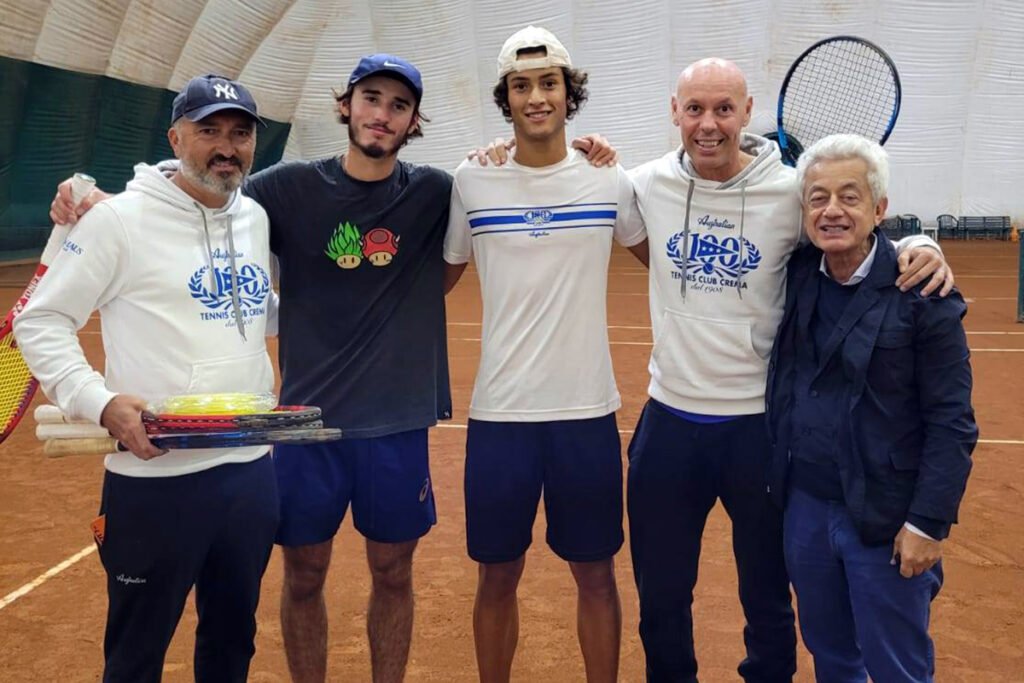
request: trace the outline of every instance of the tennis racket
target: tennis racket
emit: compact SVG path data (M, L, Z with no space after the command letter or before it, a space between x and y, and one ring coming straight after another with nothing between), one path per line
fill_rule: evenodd
M0 444L10 435L23 417L38 387L38 382L32 375L17 345L13 333L13 321L26 305L52 261L60 251L71 229L70 225L59 225L53 227L37 268L26 288L0 326ZM72 197L76 206L86 196L95 184L95 180L90 176L78 173L72 179Z
M882 144L889 138L900 112L902 90L898 70L889 55L875 44L858 37L841 35L827 38L816 43L801 54L787 72L781 88L778 102L776 138L785 164L793 167L804 148L831 134L844 133L858 134Z
M230 432L201 432L149 437L153 444L162 449L227 448L280 444L303 445L323 443L340 439L342 434L340 429L316 427L299 427L286 429L253 430ZM63 438L45 441L44 453L51 457L62 457L72 455L103 454L129 450L114 438Z
M321 427L322 410L315 406L285 406L281 405L268 412L237 414L159 414L143 413L143 420L147 433L156 435L172 433L193 432L236 431L260 429L273 429L297 427ZM81 424L69 421L56 405L41 405L36 408L34 415L37 424L62 428L43 432L64 434L74 437L89 437L95 434L75 434L75 428L92 429L92 423ZM68 438L66 436L46 438Z

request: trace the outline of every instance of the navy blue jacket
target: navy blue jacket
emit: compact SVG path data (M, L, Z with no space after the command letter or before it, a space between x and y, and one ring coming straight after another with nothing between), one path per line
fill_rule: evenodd
M972 376L962 319L967 307L957 290L945 298L920 296L920 288L902 294L894 284L898 273L895 250L890 240L875 230L878 246L872 268L847 306L819 361L820 369L837 353L846 382L835 400L842 416L835 447L845 501L865 545L890 543L911 515L939 522L938 537L944 539L956 517L971 467L971 454L979 436L971 403ZM808 353L814 344L809 327L815 309L822 252L810 244L796 253L789 263L786 304L769 367L766 408L773 449L769 489L775 502L784 507L790 459L791 428L794 406L793 395L798 353Z

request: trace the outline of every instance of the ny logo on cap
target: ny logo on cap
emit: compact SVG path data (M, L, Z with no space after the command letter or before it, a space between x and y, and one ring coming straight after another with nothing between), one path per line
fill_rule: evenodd
M237 100L239 99L236 91L230 84L214 84L214 95L219 98Z

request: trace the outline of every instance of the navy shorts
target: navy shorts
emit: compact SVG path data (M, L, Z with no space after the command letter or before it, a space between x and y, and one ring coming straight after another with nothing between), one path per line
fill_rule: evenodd
M531 423L469 420L465 477L465 490L468 552L473 560L483 563L510 562L523 555L532 542L532 529L542 491L547 521L547 543L560 558L574 562L598 561L612 557L623 545L623 483L621 447L614 413L599 418Z
M274 460L281 500L281 519L276 542L285 546L311 545L330 540L336 534L351 502L354 526L367 539L384 543L399 543L421 538L437 521L429 469L427 428L373 438L341 440L329 443L305 446L277 445L274 450Z

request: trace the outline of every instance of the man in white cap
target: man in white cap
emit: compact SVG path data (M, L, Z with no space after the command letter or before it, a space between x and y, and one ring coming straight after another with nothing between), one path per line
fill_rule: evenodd
M596 167L567 145L565 125L587 99L586 74L573 68L567 49L547 30L530 26L509 37L500 52L494 99L505 118L513 124L517 142L514 156L503 166L483 166L468 160L456 170L444 254L448 267L445 288L452 288L472 255L479 274L483 299L482 353L469 414L465 484L468 552L480 565L473 624L481 681L508 681L518 636L517 590L541 493L545 502L548 546L568 563L578 588L577 629L588 681L615 681L617 676L622 619L612 560L622 545L622 457L615 413L621 403L612 371L606 324L607 272L613 238L646 262L646 242L631 184L621 167Z

